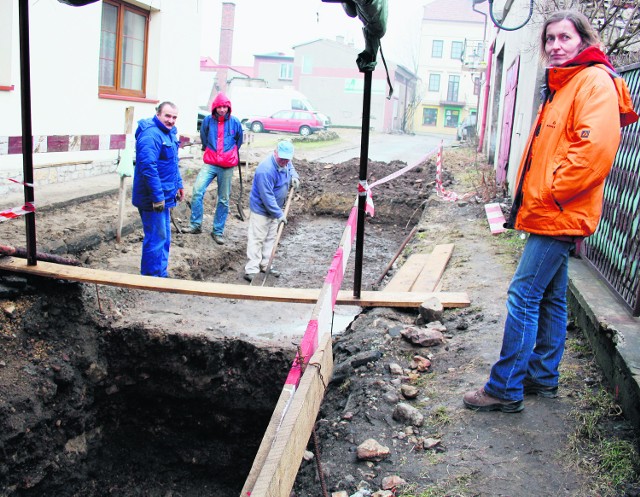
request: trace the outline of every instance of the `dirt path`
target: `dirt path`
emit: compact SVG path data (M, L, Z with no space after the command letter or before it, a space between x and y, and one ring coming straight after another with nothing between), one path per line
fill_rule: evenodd
M462 394L483 384L499 353L505 316L506 291L523 242L516 236L491 236L482 204L471 202L449 203L432 197L423 213L417 238L407 249L407 253L429 253L436 244L455 243L455 250L442 279L442 290L469 292L471 308L445 311L444 322L447 328L444 345L426 348L414 346L398 335L398 330L414 324L418 314L379 309L362 313L343 336L337 338L334 348L337 377L326 395L317 426L326 485L332 490L346 490L349 496L357 489L381 490L385 477L397 475L407 482L394 490L398 496L557 496L636 495L640 488L632 470L622 485L612 486L609 474L603 478L595 461L604 454L584 437L586 419L595 414L594 399L605 395L606 388L580 331L569 327L567 350L561 368L559 399L527 397L525 410L519 414L477 413L463 407ZM599 420L608 444L620 437L632 446L638 443L633 431L614 408ZM296 497L320 496L316 462L303 462L296 486ZM390 449L390 456L380 462L358 461L355 448L370 437ZM398 403L409 403L425 418L420 427L394 416ZM421 374L410 368L415 354L429 358L432 366ZM418 395L413 401L402 397L401 385L417 386ZM375 358L378 351L380 359L352 368L352 362L366 353ZM452 173L460 178L469 172L460 160ZM390 364L400 365L405 372L400 376L390 373ZM463 182L454 182L452 188L465 190Z

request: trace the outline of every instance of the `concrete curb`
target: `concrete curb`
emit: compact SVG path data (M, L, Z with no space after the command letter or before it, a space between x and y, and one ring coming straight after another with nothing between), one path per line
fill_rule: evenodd
M632 317L630 311L618 299L602 280L585 261L573 258L570 262L569 274L568 307L571 315L577 319L578 326L583 329L591 344L596 360L613 389L613 393L623 410L625 416L640 430L640 318Z

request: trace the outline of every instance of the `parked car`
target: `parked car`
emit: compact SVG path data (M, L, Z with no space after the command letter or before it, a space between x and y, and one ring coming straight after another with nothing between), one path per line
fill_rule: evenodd
M330 117L322 113L317 111L313 111L314 115L324 124L325 128L329 127L332 123Z
M477 118L476 114L471 114L461 121L457 128L456 137L458 141L465 141L469 139L474 139L476 134L476 130Z
M250 117L247 121L247 127L252 131L256 133L275 131L294 133L298 133L303 136L308 136L314 132L324 130L326 126L312 111L292 110L281 110L268 117L262 117L258 116Z

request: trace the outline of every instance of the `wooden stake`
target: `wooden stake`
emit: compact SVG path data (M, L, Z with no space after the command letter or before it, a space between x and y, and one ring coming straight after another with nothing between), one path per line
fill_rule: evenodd
M118 221L116 235L116 242L120 244L124 213L124 207L126 196L126 192L125 175L120 176L119 194ZM132 131L134 112L134 107L130 106L125 109L125 124L124 129L125 135L130 135Z

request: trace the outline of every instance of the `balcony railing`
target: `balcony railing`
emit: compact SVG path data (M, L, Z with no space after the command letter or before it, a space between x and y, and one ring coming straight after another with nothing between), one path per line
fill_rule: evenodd
M487 66L485 55L486 51L485 46L485 42L482 40L465 40L463 52L461 59L463 69L471 71L484 71Z

